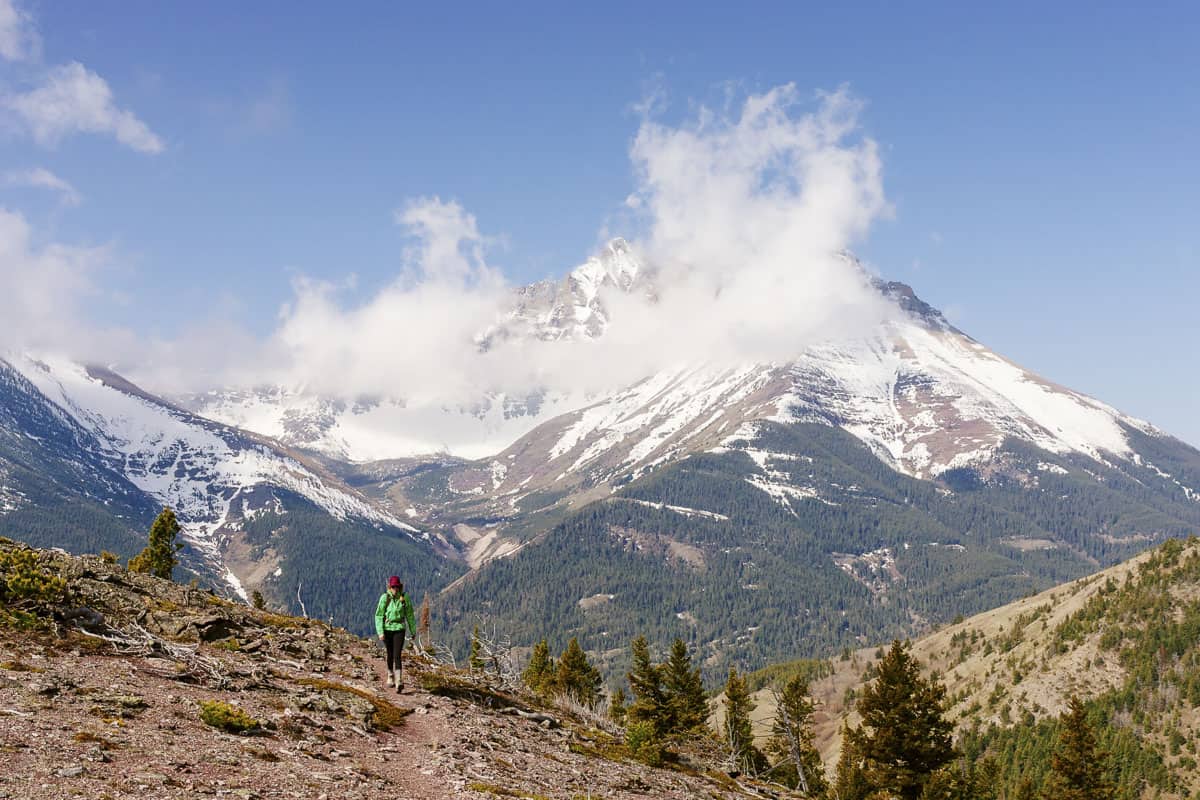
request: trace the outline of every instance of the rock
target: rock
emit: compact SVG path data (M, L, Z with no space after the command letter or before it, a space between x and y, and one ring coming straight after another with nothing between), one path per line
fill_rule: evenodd
M63 611L63 618L65 622L74 623L85 628L100 628L104 626L105 622L105 618L103 614L95 610L85 606L81 606Z
M56 776L66 778L77 777L85 773L85 767L78 765L73 765L56 771Z

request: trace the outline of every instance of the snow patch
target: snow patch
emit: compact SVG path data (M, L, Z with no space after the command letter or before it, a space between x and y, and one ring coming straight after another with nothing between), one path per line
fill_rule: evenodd
M631 498L622 498L625 500L632 503L661 510L666 510L686 516L691 517L699 517L721 521L727 521L731 518L726 515L714 512L656 502L647 501Z

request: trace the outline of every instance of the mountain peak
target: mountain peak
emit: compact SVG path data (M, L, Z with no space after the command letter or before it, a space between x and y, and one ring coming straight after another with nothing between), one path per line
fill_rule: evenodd
M622 291L629 291L642 271L642 266L626 239L618 237L609 241L597 255L591 257L582 265L574 269L568 277L568 281L574 283L581 291L588 305L594 299L603 286L612 286Z
M877 279L873 283L884 296L894 301L906 312L942 330L949 330L953 329L941 311L923 300L917 295L911 286L902 282Z

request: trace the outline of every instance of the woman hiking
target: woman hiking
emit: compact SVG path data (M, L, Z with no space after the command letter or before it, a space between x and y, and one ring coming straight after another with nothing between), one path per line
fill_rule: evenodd
M397 693L403 692L401 655L407 634L415 634L415 625L412 607L398 576L390 576L387 589L378 601L375 616L375 626L379 639L384 642L387 668L387 686L395 686Z

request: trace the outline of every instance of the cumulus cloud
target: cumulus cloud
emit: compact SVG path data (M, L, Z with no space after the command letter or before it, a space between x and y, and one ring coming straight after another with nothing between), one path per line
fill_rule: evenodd
M10 171L3 176L4 184L10 186L38 188L52 191L59 194L61 204L68 206L78 206L82 201L82 197L72 184L46 169L41 167Z
M86 317L85 303L97 293L95 274L108 260L107 248L74 247L55 243L38 245L32 227L22 213L0 208L0 340L6 345L37 349L67 348L71 352L79 353L84 340L82 320Z
M501 274L484 261L484 244L475 219L456 203L430 198L412 202L394 213L396 220L412 235L400 276L367 302L352 308L341 304L339 287L306 279L295 282L295 301L283 310L280 326L268 346L281 369L275 378L322 392L357 394L389 392L413 402L437 402L441 399L478 399L481 360L477 338L483 328L498 315L507 296Z
M130 111L116 106L111 88L104 79L76 61L53 69L45 75L40 85L30 91L11 95L4 99L4 106L24 124L38 143L47 146L54 146L67 136L83 133L112 135L119 142L139 152L154 154L164 151L164 143L146 124Z
M845 254L887 209L877 148L858 128L859 103L846 91L806 98L787 85L714 110L700 107L681 120L643 119L630 147L635 188L629 202L631 248L647 268L650 291L608 292L601 296L611 319L604 336L590 341L545 341L532 337L495 335L516 301L515 290L492 261L495 241L459 203L434 197L415 200L394 211L394 219L409 235L395 279L365 296L356 286L299 278L270 335L255 337L224 320L199 321L171 340L148 342L131 334L85 338L93 353L99 340L112 349L101 360L134 367L132 376L163 392L268 384L353 400L367 395L401 400L422 437L453 437L453 432L429 434L443 408L471 408L496 392L520 398L544 391L572 398L623 387L659 369L692 364L786 363L811 344L861 332L895 311L870 286L870 276ZM76 297L86 296L90 252L32 248L24 220L7 216L16 244L5 247L18 271L37 271L41 260L55 267Z
M350 303L331 285L301 280L269 348L280 368L272 377L285 383L347 394L392 394L410 402L471 403L492 392L593 392L626 384L664 367L681 364L790 360L814 342L863 329L889 314L892 308L869 288L869 275L842 254L888 209L882 188L882 171L876 145L858 131L861 105L845 90L806 99L791 85L747 96L724 111L702 108L680 123L644 119L630 149L637 189L628 200L640 228L632 246L655 273L652 299L640 292L605 296L611 322L601 340L577 342L501 339L481 348L480 339L513 304L512 291L487 259L487 243L474 218L456 203L432 199L413 202L394 217L413 234L401 277L365 302Z
M18 7L14 0L0 0L0 58L9 61L24 61L37 58L41 48L41 42L31 15Z

